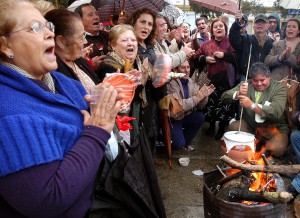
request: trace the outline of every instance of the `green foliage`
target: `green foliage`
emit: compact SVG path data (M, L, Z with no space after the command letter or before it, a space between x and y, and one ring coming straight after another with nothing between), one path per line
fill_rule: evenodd
M241 9L243 13L244 14L248 15L252 13L253 14L255 14L253 15L261 13L265 14L267 12L267 8L263 6L263 4L255 2L254 0L250 1L252 0L246 1L248 0L242 0L241 3Z

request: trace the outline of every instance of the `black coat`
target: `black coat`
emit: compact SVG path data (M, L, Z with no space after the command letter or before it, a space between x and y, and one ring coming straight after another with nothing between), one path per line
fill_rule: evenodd
M131 146L126 148L125 143L119 142L119 153L113 163L110 163L106 158L102 162L102 167L99 175L96 181L92 204L88 218L114 217L131 218L135 217L144 218L165 218L166 216L164 205L162 199L160 190L154 167L153 160L145 132L142 126L139 135Z
M260 49L259 43L255 35L245 34L247 35L242 35L240 32L241 27L236 23L238 22L234 22L231 27L229 32L229 36L230 44L232 45L236 52L236 56L238 57L238 71L240 74L245 76L247 72L248 63L250 51L250 46L252 43L252 50L251 54L250 67L253 63L260 62L264 62L264 61L266 57L269 53L272 48L273 41L269 36L268 38L264 44L262 49L261 47Z
M83 58L82 57L76 60L75 61L76 65L92 79L95 84L98 84L99 82L99 78L89 65L87 61ZM72 68L71 68L57 55L56 54L58 67L56 71L57 71L63 74L68 77L78 81L80 81L78 77Z

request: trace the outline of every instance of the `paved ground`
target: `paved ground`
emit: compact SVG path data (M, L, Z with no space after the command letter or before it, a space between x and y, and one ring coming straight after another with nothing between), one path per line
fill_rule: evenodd
M206 172L216 169L216 165L221 163L219 159L221 155L220 141L215 141L214 138L206 136L204 133L208 127L208 123L205 123L195 139L193 144L196 148L196 150L192 152L180 151L174 151L172 155L172 170L167 166L157 166L156 170L168 218L204 218L204 206L202 193L203 183L203 176L197 176L193 174L193 170L199 170ZM179 166L178 161L179 157L190 157L190 164L186 167ZM286 218L295 218L293 210L292 204L288 204L288 208L286 214ZM167 160L165 148L163 148L158 150L158 156L163 159Z

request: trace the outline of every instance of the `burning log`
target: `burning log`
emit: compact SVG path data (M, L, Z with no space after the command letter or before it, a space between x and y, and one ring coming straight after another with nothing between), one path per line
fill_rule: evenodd
M270 172L282 174L296 174L300 172L300 165L249 165L243 164L233 160L227 156L225 155L223 155L220 159L225 162L233 168L250 171L259 172Z
M264 202L277 204L281 203L285 203L289 202L293 198L292 194L289 193L284 191L278 192L269 192L265 191L257 192L239 188L240 187L235 187L229 188L229 187L222 191L224 196L226 191L227 193L227 199L225 200L232 202L245 201Z
M235 179L243 175L243 172L241 171L238 172L233 174L229 176L224 177L218 181L218 184L221 185L233 179Z

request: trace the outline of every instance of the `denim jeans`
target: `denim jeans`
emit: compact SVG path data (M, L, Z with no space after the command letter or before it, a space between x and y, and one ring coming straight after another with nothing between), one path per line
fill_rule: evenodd
M291 142L296 156L298 162L300 163L300 130L297 130L293 131L290 137ZM291 184L296 189L299 194L300 192L300 173L298 173L296 177L293 180Z
M195 111L190 114L186 116L181 120L171 120L171 133L172 147L175 149L181 149L190 144L191 140L195 137L197 133L204 121L204 116L203 112Z

